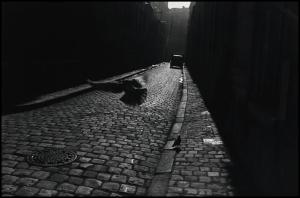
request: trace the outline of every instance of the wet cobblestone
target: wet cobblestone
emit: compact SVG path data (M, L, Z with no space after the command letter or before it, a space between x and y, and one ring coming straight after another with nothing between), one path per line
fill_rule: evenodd
M58 196L100 196L145 195L148 186L152 178L176 112L181 93L179 81L181 70L170 69L168 63L147 72L141 77L146 83L147 97L143 104L136 106L127 105L120 100L124 93L118 93L113 90L109 91L95 90L55 104L26 112L2 116L2 168L5 174L2 179L8 186L1 192L9 195ZM28 164L26 160L27 155L46 148L67 148L77 152L78 158L73 163L55 167L44 167ZM18 181L17 186L13 184Z

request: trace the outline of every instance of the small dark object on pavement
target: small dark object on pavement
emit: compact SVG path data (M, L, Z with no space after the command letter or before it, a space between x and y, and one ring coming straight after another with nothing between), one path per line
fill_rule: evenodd
M179 148L181 147L177 146L175 147L174 148L175 152L178 153L182 150Z
M180 145L181 141L181 139L180 135L179 135L174 142L173 146L177 146Z
M184 63L184 59L182 55L172 55L170 62L170 66L171 68L173 67L177 67L182 68Z

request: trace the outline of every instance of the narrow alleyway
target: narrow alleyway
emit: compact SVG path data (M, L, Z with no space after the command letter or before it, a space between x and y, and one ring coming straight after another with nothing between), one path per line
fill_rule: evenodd
M294 196L299 194L298 109L299 31L298 24L299 18L298 1L258 2L174 2L160 1L110 2L2 2L1 23L2 30L1 45L3 51L1 61L2 81L1 141L2 167L2 188L1 195L6 196L271 196Z
M147 191L157 167L171 127L174 121L181 94L182 73L181 69L170 69L168 64L161 64L160 66L127 79L139 78L144 83L147 90L146 100L140 105L134 106L125 104L120 100L123 94L114 90L106 91L99 89L50 106L22 113L7 115L2 117L2 184L2 195L36 195L40 196L55 195L61 196L72 195L94 195L105 196L146 195ZM181 195L232 195L232 189L227 178L226 164L230 162L222 145L215 127L205 107L200 94L185 68L188 88L188 96L186 114L181 133L182 141L180 145L181 151L176 155L166 196ZM68 150L75 151L78 156L74 162L60 166L48 167L28 164L28 156L36 151L50 148L61 148ZM215 138L217 145L209 140Z

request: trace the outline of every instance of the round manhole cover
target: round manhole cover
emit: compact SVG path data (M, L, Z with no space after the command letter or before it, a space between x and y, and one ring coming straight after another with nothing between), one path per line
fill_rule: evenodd
M38 151L32 154L27 157L27 161L32 164L42 166L55 166L64 165L73 162L77 157L76 153L72 151L63 149L51 148L52 149L47 149L40 151Z

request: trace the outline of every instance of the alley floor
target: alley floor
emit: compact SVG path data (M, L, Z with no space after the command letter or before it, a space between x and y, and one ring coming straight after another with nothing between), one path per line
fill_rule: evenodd
M181 69L170 69L168 64L163 64L138 76L144 82L147 89L147 96L141 105L129 105L120 100L125 93L114 90L105 90L97 89L64 101L37 109L20 113L2 116L2 195L41 196L119 196L137 195L142 196L147 195L147 190L155 173L161 154L166 143L169 132L176 115L177 107L180 101L181 93L182 73ZM186 113L181 133L182 141L180 146L181 151L176 155L166 196L181 195L233 195L226 167L230 162L216 128L201 98L199 91L186 70L187 76L188 96ZM49 148L61 148L76 152L77 156L76 160L71 163L60 166L45 167L28 163L27 157L33 153Z
M124 195L144 195L149 185L174 117L176 113L176 109L180 94L180 84L181 70L172 70L166 65L147 71L144 75L148 92L147 97L143 104L135 106L125 104L120 100L124 93L114 93L114 91L107 91L95 90L53 105L30 111L2 116L2 195L36 195L40 196L55 195L61 196L74 195L101 195L105 196ZM27 163L26 156L32 153L49 147L70 149L77 152L78 158L70 164L52 167L35 166Z
M174 163L169 184L167 196L230 196L234 195L229 175L228 168L231 164L231 162L215 125L196 85L193 81L187 69L185 70L188 94L184 120L181 131L181 144L180 146L181 150L175 157Z

